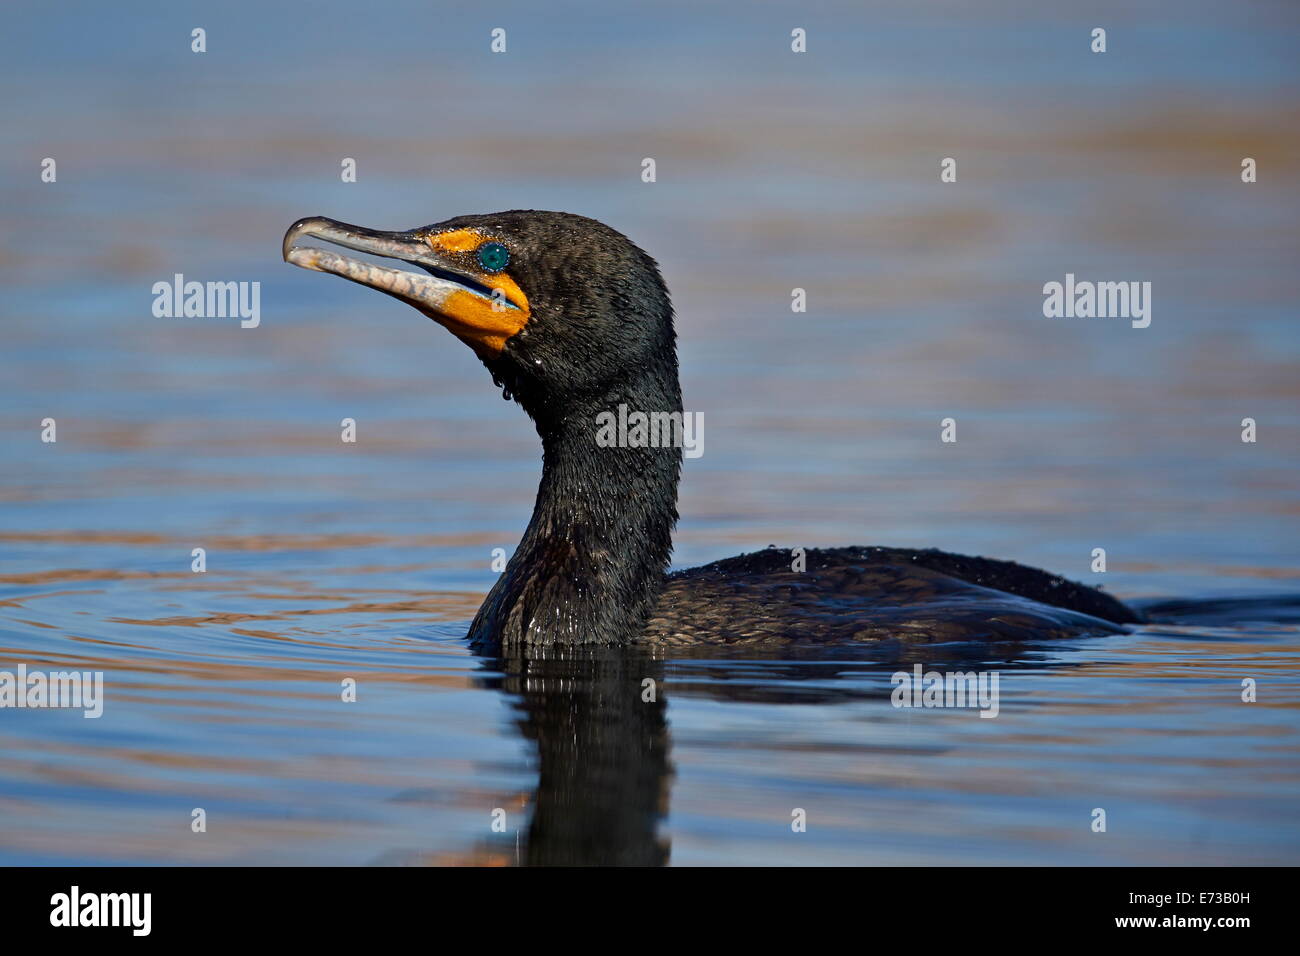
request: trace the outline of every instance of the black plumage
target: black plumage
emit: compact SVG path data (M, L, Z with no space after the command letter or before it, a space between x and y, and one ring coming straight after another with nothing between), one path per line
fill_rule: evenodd
M559 212L513 211L481 216L464 216L405 233L377 233L325 220L302 220L285 238L287 260L343 275L405 299L473 345L497 384L531 416L543 444L543 471L533 515L519 545L470 626L469 637L479 647L649 643L676 645L719 643L760 645L893 639L912 641L1026 639L1109 632L1138 618L1129 608L1102 592L1018 564L939 552L867 547L807 551L807 569L794 571L789 551L770 549L668 576L682 454L681 447L604 447L596 442L597 416L620 408L648 412L682 412L672 305L655 261L623 235L596 220ZM294 241L307 234L369 252L369 243L480 296L510 281L523 293L498 330L490 316L468 319L419 295L347 270L332 260L296 261ZM477 267L472 247L478 237L509 249L509 263L499 274ZM456 237L452 250L441 247L439 237Z

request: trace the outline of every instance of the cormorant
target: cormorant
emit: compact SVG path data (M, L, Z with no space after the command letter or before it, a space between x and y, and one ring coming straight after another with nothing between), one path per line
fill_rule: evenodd
M1101 591L1009 562L928 550L858 547L806 551L806 568L794 570L790 552L772 548L667 575L683 449L597 441L600 422L624 408L649 413L682 413L672 303L655 261L621 233L595 220L563 212L517 211L465 216L403 232L376 231L314 216L294 222L283 239L283 257L290 264L347 278L404 301L443 326L475 351L499 386L531 415L543 444L543 470L532 519L510 561L473 619L468 636L477 647L632 643L769 645L885 639L931 641L1047 638L1110 632L1139 619L1128 607ZM308 238L411 264L422 272L395 269L298 243Z

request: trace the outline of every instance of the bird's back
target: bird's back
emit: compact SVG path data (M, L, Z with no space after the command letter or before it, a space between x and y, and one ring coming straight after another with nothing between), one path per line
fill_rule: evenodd
M857 547L806 550L804 569L794 571L791 551L771 548L669 575L646 632L647 640L672 645L721 644L767 645L892 640L919 642L975 640L1038 640L1121 631L1120 625L1140 621L1132 611L1108 594L1048 573L1009 562L931 550Z

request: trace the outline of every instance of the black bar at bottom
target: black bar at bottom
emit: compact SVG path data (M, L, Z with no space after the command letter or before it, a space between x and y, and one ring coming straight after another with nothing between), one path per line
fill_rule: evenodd
M896 931L908 937L993 932L1001 942L1053 932L1066 939L1100 936L1143 940L1199 937L1228 945L1259 929L1285 930L1294 875L1293 869L1179 868L1142 869L964 868L940 869L586 870L211 868L14 868L1 871L0 922L8 942L31 936L77 936L77 942L148 939L210 943L288 939L331 946L409 932L415 926L436 939L478 929L499 936L544 934L554 940L611 918L633 936L704 920L735 942L751 933L763 934L776 923L820 936L831 925L862 934L863 944Z

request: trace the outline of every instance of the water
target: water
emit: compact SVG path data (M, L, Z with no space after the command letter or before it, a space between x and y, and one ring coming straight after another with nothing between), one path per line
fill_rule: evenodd
M1295 863L1300 856L1300 687L1297 421L1297 16L1287 4L1256 4L1248 17L1193 3L1172 23L1156 10L1103 10L1112 52L1089 55L1078 19L1029 5L822 7L794 16L781 5L668 7L659 17L614 8L495 6L491 15L414 3L371 8L170 5L146 21L90 4L12 9L3 40L3 374L0 378L0 668L104 670L104 717L54 710L0 710L0 863L520 863L602 858L648 863ZM523 663L473 655L459 639L493 577L492 549L510 550L527 521L541 464L535 434L464 347L400 304L278 261L286 225L311 213L392 229L514 206L569 209L611 222L659 258L676 300L686 406L706 419L705 456L687 464L674 563L683 567L769 544L938 546L1041 565L1141 603L1176 597L1190 604L1128 634L1035 646L868 647L791 656L599 654ZM1066 274L1154 283L1151 328L1108 320L1044 320L1040 287ZM891 674L912 667L1000 671L999 716L891 707ZM262 322L154 319L150 286L180 272L189 278L262 282ZM809 29L809 55L787 54L790 26ZM510 53L487 54L487 30L507 26ZM941 157L958 158L958 183L938 184ZM958 419L957 445L937 441L943 417ZM208 29L209 53L188 51L193 26ZM1239 182L1244 155L1259 160L1260 182ZM808 289L809 312L789 312L792 287ZM358 183L338 181L342 157L358 160ZM1259 442L1240 442L1241 418L1258 421ZM657 158L658 182L639 181L643 157ZM58 183L38 179L45 156L58 160ZM359 423L356 445L338 441L347 417ZM58 443L39 441L45 417L57 420ZM1090 572L1095 547L1107 549L1106 575ZM1257 702L1242 703L1242 679L1257 681Z

